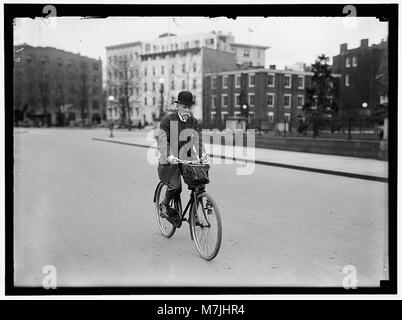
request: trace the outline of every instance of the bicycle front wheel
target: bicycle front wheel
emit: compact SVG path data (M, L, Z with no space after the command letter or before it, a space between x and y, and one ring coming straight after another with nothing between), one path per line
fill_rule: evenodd
M222 226L220 213L216 203L210 195L204 192L197 196L197 205L196 205L192 215L190 224L195 244L198 251L202 258L209 260L214 259L218 253L220 249L222 238Z
M176 229L176 227L171 224L167 219L161 216L160 208L160 204L163 200L164 196L165 195L167 186L163 184L160 184L156 193L156 198L155 205L157 222L159 229L163 236L170 238L175 233Z

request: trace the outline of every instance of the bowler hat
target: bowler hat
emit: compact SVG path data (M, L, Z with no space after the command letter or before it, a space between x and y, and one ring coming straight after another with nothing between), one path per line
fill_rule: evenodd
M187 106L191 106L194 104L193 97L192 93L188 91L180 91L178 95L178 99L174 102L177 103L182 104Z

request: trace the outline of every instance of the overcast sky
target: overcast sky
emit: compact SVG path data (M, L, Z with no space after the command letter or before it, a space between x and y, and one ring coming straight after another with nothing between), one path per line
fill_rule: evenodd
M146 18L134 17L115 17L103 19L70 18L58 18L48 23L42 18L30 19L26 18L17 20L15 24L15 44L25 43L35 46L50 46L77 53L94 58L100 57L105 62L106 53L105 46L128 42L151 40L168 31L179 35L220 30L226 33L231 32L239 43L264 45L270 47L266 53L266 65L275 64L281 69L286 65L291 65L299 61L311 64L319 54L323 53L331 57L339 53L339 47L341 43L348 43L349 48L359 47L361 38L369 38L369 44L377 43L388 37L388 23L379 21L375 18L290 17L274 17L270 18L248 17L243 17L235 19L217 18L211 19L204 17L175 17L176 25L171 17L150 17Z

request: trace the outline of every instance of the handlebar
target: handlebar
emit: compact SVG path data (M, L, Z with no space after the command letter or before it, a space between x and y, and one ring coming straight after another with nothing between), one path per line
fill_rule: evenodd
M193 161L185 160L177 159L177 163L187 164L191 164L202 165L205 163L200 162L202 161L194 160Z

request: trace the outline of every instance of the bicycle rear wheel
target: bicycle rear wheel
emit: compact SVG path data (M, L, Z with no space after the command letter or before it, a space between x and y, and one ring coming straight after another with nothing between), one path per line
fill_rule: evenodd
M211 260L215 258L220 249L222 237L222 226L220 213L216 203L210 195L204 192L197 196L197 204L193 210L190 225L196 247L201 257L207 260Z
M170 238L175 233L176 229L176 227L171 224L166 218L161 217L160 207L160 203L163 201L166 191L167 186L162 184L159 185L156 195L155 208L156 206L156 214L157 222L159 229L163 236ZM170 204L172 207L173 201L173 199Z

